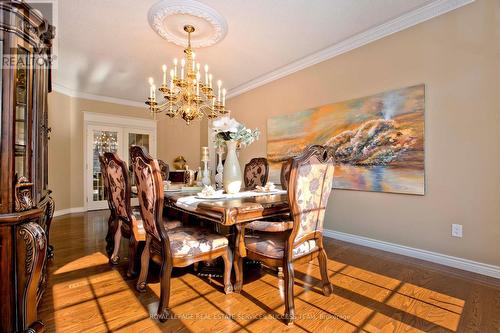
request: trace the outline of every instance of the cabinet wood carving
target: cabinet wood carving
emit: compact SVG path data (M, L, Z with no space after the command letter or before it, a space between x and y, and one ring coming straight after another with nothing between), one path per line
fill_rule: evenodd
M22 0L0 1L0 49L1 69L0 84L1 88L0 121L0 326L0 332L37 332L43 330L43 323L37 320L37 308L47 282L47 261L53 254L53 250L49 243L49 230L55 206L47 185L47 152L50 129L48 123L47 96L51 89L50 58L55 29L37 12Z

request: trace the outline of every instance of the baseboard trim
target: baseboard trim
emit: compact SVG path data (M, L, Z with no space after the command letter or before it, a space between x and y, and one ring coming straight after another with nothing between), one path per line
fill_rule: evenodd
M54 213L54 217L56 217L74 213L81 213L86 211L85 207L72 207L74 208L69 208L60 210L56 210Z
M447 255L430 251L414 248L393 243L378 240L356 235L325 229L323 232L324 236L327 237L360 245L385 251L436 263L492 277L500 279L500 267L498 266L487 264L466 259Z

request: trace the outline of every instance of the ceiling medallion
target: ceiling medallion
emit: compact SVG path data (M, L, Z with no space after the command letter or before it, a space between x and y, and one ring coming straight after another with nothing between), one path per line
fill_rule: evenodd
M163 38L170 42L183 47L187 47L184 26L191 25L196 27L196 33L191 36L191 46L195 48L207 47L215 44L223 39L227 33L227 25L226 21L222 15L212 8L202 3L192 0L162 0L153 5L150 9L148 15L149 22L154 31L158 33Z

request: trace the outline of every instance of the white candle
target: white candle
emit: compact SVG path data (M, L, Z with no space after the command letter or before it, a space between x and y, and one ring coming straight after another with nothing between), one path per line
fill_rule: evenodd
M215 97L213 97L212 100L212 109L214 109L215 103Z
M212 88L212 81L213 75L211 74L209 74L209 88Z
M151 86L152 94L152 99L155 100L156 96L155 97L156 91L156 87L154 84Z
M221 91L222 81L220 80L217 81L218 91L218 96L217 101L220 102L221 102Z
M174 79L175 75L174 70L171 70L170 73L171 80L170 83L170 90L173 91L174 85Z
M199 96L200 94L199 90L200 82L200 76L201 78L199 71L196 75L196 95Z
M177 66L178 62L177 58L174 58L174 79L177 75Z
M194 78L193 82L196 88L196 96L199 96L199 81L195 79Z
M225 87L222 91L222 97L223 95L222 103L223 108L225 105L226 94L226 90Z
M150 98L153 99L154 90L153 87L154 81L152 77L151 76L148 80L148 81L150 85Z
M167 82L167 65L164 64L162 67L163 73L163 85L166 86Z
M208 86L208 73L209 67L207 64L204 66L205 72L205 85Z
M181 61L181 80L184 80L184 70L185 64L186 62L184 58Z

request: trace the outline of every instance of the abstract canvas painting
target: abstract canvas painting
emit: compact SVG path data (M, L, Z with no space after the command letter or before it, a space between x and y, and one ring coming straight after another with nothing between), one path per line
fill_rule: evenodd
M318 144L331 146L334 152L336 165L334 183L334 188L355 190L399 193L423 195L425 191L424 141L425 84L380 93L370 96L330 104L301 112L268 118L267 141L267 154L270 165L270 175L272 180L278 180L282 162L289 158L298 154L309 144Z

